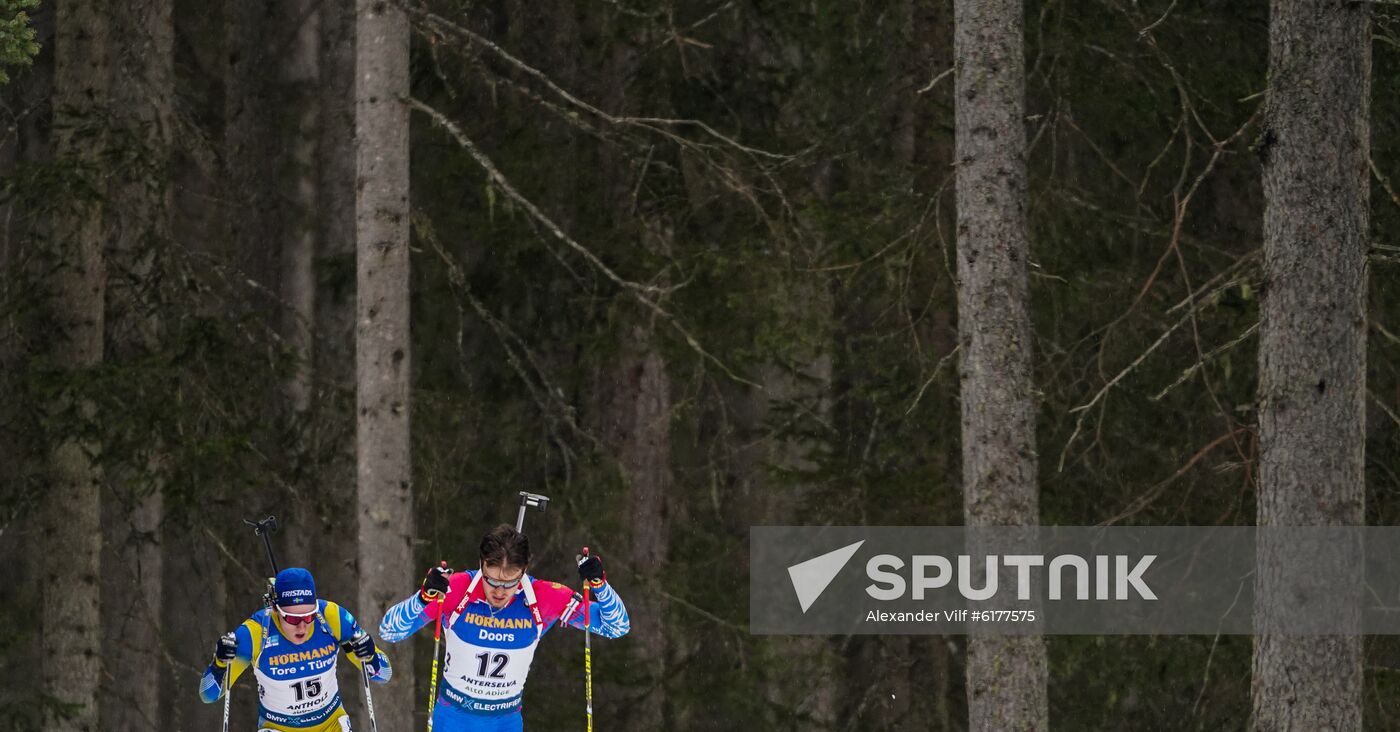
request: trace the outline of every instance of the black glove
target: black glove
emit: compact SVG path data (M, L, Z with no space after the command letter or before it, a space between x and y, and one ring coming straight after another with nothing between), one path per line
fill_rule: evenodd
M376 647L372 637L362 629L356 632L347 644L352 652L363 662L371 662L377 658Z
M431 568L428 572L422 584L419 595L420 599L425 605L441 597L445 596L450 588L450 578L453 572L450 568L440 566Z
M602 584L605 579L605 574L601 560L595 555L579 555L576 557L578 565L578 571L581 579L588 582L594 586Z
M230 632L220 637L216 645L215 654L216 664L222 667L226 665L235 658L237 651L237 639L235 633Z

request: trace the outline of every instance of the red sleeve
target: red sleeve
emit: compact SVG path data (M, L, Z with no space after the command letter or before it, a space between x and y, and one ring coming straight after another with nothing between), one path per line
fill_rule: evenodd
M575 594L572 589L559 583L543 580L534 580L533 587L542 619L546 624L560 619Z
M431 620L438 618L439 606L450 615L461 602L470 584L473 573L467 569L453 574L449 580L449 590L444 601L428 603L425 608L424 616Z

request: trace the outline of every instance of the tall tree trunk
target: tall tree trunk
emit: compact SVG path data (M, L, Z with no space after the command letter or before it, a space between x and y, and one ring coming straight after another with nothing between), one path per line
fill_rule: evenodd
M938 108L955 104L953 85L940 84L928 92L902 95L910 101L901 110L900 128L909 136L909 156L904 159L910 168L912 190L920 197L944 196L943 182L955 159L955 136L937 133L944 118ZM913 651L911 682L922 691L912 693L910 714L935 729L952 729L954 717L962 717L961 708L952 689L963 676L952 661L958 651L956 643L965 643L966 639L938 635L909 638ZM956 57L953 40L955 21L952 4L907 0L912 39L907 73L900 87L907 89L922 89L929 81L920 75L923 70L953 68ZM942 308L929 317L927 342L930 354L950 354L958 342L953 308ZM952 443L941 440L931 456L935 469L949 474L954 461ZM939 362L930 359L929 367L937 367ZM939 524L952 519L940 518L933 519Z
M631 530L629 560L631 573L640 587L661 589L669 539L666 505L673 491L671 424L672 412L672 385L666 362L656 346L655 322L633 322L622 336L617 360L606 366L597 396L605 401L603 435L606 443L615 453L626 485L628 522ZM640 687L630 690L635 700L620 712L624 726L634 729L662 729L666 723L665 678L668 648L665 608L655 590L629 594L633 660L639 667ZM671 233L663 221L650 221L636 214L630 194L634 172L626 155L605 153L603 167L612 173L612 185L605 191L615 230L631 235L639 249L661 257L670 253ZM603 97L608 108L619 113L633 109L626 96L626 83L639 73L638 50L624 43L614 48Z
M803 525L811 486L804 484L799 476L817 468L813 454L822 448L815 438L781 436L798 425L827 420L831 405L832 360L828 350L829 336L833 303L824 281L808 273L796 272L792 276L807 279L796 283L786 302L802 307L817 321L815 350L801 357L797 371L778 365L768 365L762 373L763 394L752 397L759 402L762 428L779 433L764 440L766 477L756 479L759 492L749 521L777 525ZM842 695L835 671L843 666L838 639L819 636L770 636L762 639L767 658L762 666L769 675L764 685L775 716L766 720L769 728L823 729L836 727ZM805 436L814 432L808 427L794 432ZM772 414L779 407L782 417Z
M1026 144L1024 125L1024 89L1023 10L1021 0L955 0L957 217L959 343L961 348L961 422L965 526L1036 526L1039 520L1034 398L1026 259L1028 254ZM969 638L967 677L970 730L1044 730L1048 728L1047 671L1044 641L1041 637L975 636Z
M289 203L283 223L285 234L282 250L281 294L284 305L282 335L296 359L295 369L284 384L284 393L295 414L306 414L311 407L313 350L312 329L316 296L314 272L317 232L317 212L319 179L317 164L320 110L321 0L295 0L284 4L281 10L283 22L292 32L288 56L282 67L282 98L289 109L292 125L283 183Z
M671 380L666 370L666 363L653 344L654 334L648 326L634 325L625 336L618 359L611 365L596 393L606 400L603 434L608 444L614 449L627 487L630 540L630 568L637 587L661 587L669 539L666 505L674 483L671 468ZM667 652L665 610L656 591L641 591L628 596L633 652L640 666L641 687L631 690L634 700L620 712L628 729L662 729L665 725L665 672Z
M224 168L220 188L228 209L222 221L227 227L222 238L229 248L222 254L246 286L234 308L249 307L274 327L284 310L281 293L284 208L282 190L283 149L290 136L284 111L280 70L285 64L293 33L280 18L286 4L224 0L222 24L223 132L221 155ZM265 423L284 426L289 413L283 384L271 379L247 399L258 407ZM300 514L295 497L282 483L273 483L239 497L251 506L278 505ZM220 526L220 536L236 556L257 556L260 547L254 536L239 525ZM289 472L283 461L296 456L287 439L263 439L254 447ZM280 520L291 528L301 519L283 510ZM305 532L281 533L274 539L280 548L288 535L299 536ZM247 581L236 574L226 573L237 588ZM264 575L270 570L264 565L254 571ZM284 551L280 554L285 562L291 553Z
M211 9L207 0L174 0L175 37L195 39L199 42L176 44L177 98L188 101L176 119L201 134L177 134L171 165L174 180L170 218L173 244L197 255L225 256L229 248L228 208L209 202L226 200L226 176L217 152L223 140L226 117L225 93L229 39L223 31L226 16L222 8ZM184 597L198 587L200 612L171 614L162 618L156 651L160 654L160 730L199 730L211 728L218 713L192 693L192 681L210 660L213 639L231 629L228 600L230 593L242 601L241 611L248 611L248 600L260 589L242 578L237 584L225 583L221 551L195 516L189 515L189 503L172 500L173 492L167 492L161 536L164 597ZM198 487L216 498L226 495L222 484ZM214 302L200 304L201 315L221 316ZM248 696L246 691L234 691L235 708Z
M671 423L672 415L672 381L657 343L656 322L646 312L624 327L617 359L605 367L595 397L602 401L603 439L616 456L627 487L627 507L630 530L630 569L639 587L661 590L670 537L667 505L673 490ZM635 700L620 711L624 725L631 729L661 729L667 724L666 673L668 651L666 613L657 590L630 593L627 600L631 617L632 657L639 668L640 688L631 690ZM605 150L601 166L608 174L608 184L602 193L616 234L653 257L670 257L674 234L669 222L639 213L632 191L640 171L623 151ZM611 50L600 96L608 110L619 115L636 112L638 104L627 95L628 86L650 71L645 70L638 40L619 41ZM667 114L665 107L647 111Z
M356 362L357 366L357 467L360 586L358 608L367 627L376 627L388 607L402 597L405 585L417 574L412 548L414 534L410 449L410 393L409 165L408 112L401 99L409 93L408 61L409 27L403 12L381 0L358 0L356 24L356 115L357 193L356 204L357 296ZM383 719L410 720L415 710L412 645L404 645L396 658L395 685L383 687L375 706Z
M313 464L312 419L315 345L313 331L317 293L314 271L319 220L317 215L319 182L318 157L320 113L321 0L294 0L278 4L275 27L282 29L287 42L285 58L279 62L281 73L277 98L289 122L278 129L285 141L277 194L281 202L278 229L282 232L279 274L282 337L293 360L292 370L283 381L282 390L291 421L288 456L295 470L289 509L296 529L286 533L288 564L307 565L312 555L312 541L319 527L316 490L320 485L316 475L302 466Z
M42 634L45 692L66 709L47 729L94 731L98 729L97 697L100 677L99 616L101 563L100 472L95 459L101 446L90 437L89 422L96 417L94 404L74 395L71 381L50 407L49 489L44 500L43 562L40 583L43 595ZM103 205L99 194L75 192L72 205L55 211L52 242L58 265L50 283L49 313L54 326L50 349L53 366L61 376L71 376L101 364L103 351L104 304ZM97 167L105 140L101 119L108 99L109 20L102 11L103 3L77 0L57 4L54 88L54 159L72 165L93 192L102 190Z
M113 5L112 112L133 161L111 179L112 204L107 218L116 234L110 253L107 320L111 353L118 359L138 359L157 345L159 323L149 310L153 266L159 247L169 240L172 104L174 95L173 0L122 0ZM106 645L101 717L103 730L157 728L160 723L160 641L157 630L163 590L160 530L164 507L158 477L162 461L160 444L153 440L146 451L112 474L111 489L104 493L103 636L119 640Z
M669 532L666 517L666 503L672 492L670 420L672 416L671 380L666 371L666 363L650 341L650 334L638 332L639 337L633 376L636 397L632 438L624 443L619 457L630 484L630 509L632 528L632 564L634 572L659 586L668 554ZM660 729L664 725L665 705L666 627L664 606L643 594L635 604L641 614L636 624L637 641L646 651L646 675L652 684L651 691L638 702L632 714L633 723L639 728Z
M0 591L0 615L28 621L29 633L20 634L0 652L0 664L12 678L31 681L0 686L0 707L25 711L10 719L17 727L37 726L41 712L42 684L43 655L40 635L31 631L41 616L42 596L36 589L47 559L43 554L42 498L33 476L41 469L45 453L36 446L34 433L26 441L20 427L21 399L0 399L0 422L8 426L0 436L0 484L9 487L7 505L13 510L0 533L0 556L8 558ZM54 15L51 3L35 8L33 20L42 50L31 71L16 75L0 92L9 124L0 125L0 180L12 176L17 166L43 162L50 154L49 118L41 110L52 99ZM33 261L37 229L48 230L48 217L8 199L0 204L0 302L12 303L22 287L37 274ZM19 394L32 351L33 319L7 307L0 321L0 394Z
M228 232L229 256L239 270L254 282L256 294L277 293L282 235L276 221L280 208L274 171L279 170L279 142L283 139L278 127L276 95L278 75L268 70L280 67L283 48L277 41L287 37L287 30L275 23L274 5L240 0L224 0L222 31L226 63L223 70L224 96L222 155L227 167L225 185L229 201ZM258 396L259 400L269 398L271 394Z
M753 478L754 493L749 502L748 522L775 525L802 525L811 514L811 485L804 477L820 468L818 460L826 446L820 437L831 416L835 304L827 278L820 271L826 245L820 230L814 221L803 220L805 251L794 252L780 294L776 297L782 322L793 328L796 344L781 355L787 362L766 364L761 373L763 390L754 392L757 427L765 432L758 470L763 472ZM835 728L843 696L836 669L842 669L841 639L816 636L769 636L762 639L766 656L762 667L769 676L763 686L772 706L765 724L771 728ZM821 205L830 205L833 192L829 164L820 164L812 178L812 197Z
M330 440L330 445L317 444L317 452L328 459L319 472L317 495L321 518L314 535L318 585L325 585L328 596L355 597L358 592L356 569L357 524L337 519L335 511L355 502L354 392L355 388L355 113L354 0L321 0L321 118L319 148L318 220L319 234L314 268L317 291L314 314L317 343L313 361L317 384L324 390L317 393L314 405L318 439Z
M1266 120L1260 150L1263 158L1265 283L1259 338L1259 469L1258 526L1340 526L1364 524L1365 365L1366 361L1365 264L1369 232L1369 111L1371 42L1368 4L1318 0L1272 2ZM1356 635L1293 637L1264 633L1256 637L1253 661L1253 713L1257 730L1352 730L1362 728L1362 638ZM1261 542L1256 591L1256 624L1267 623L1272 609L1285 602L1279 556ZM1338 572L1360 572L1358 567L1337 567Z
M306 518L315 523L311 538L318 588L328 597L357 598L359 590L357 571L358 522L343 520L343 507L355 504L355 145L354 0L320 0L321 36L317 173L317 240L313 270L315 279L313 374L316 387L312 407L312 445L318 468L310 483L315 514ZM361 720L363 691L342 673L342 688L352 715Z

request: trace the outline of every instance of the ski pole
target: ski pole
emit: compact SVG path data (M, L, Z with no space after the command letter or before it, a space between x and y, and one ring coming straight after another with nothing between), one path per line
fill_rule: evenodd
M364 687L367 710L368 715L371 721L371 725L374 732L378 732L377 722L374 711L368 668L367 669L368 661L360 660L359 664L362 675L362 680ZM347 642L345 649L347 653L353 653L353 649L355 640L363 635L367 635L367 632L361 629L352 637L351 641Z
M223 732L228 732L229 728L230 710L230 689L229 678L232 672L232 661L224 668L224 674L221 683L223 698Z
M375 716L369 677L366 663L362 662L361 669L365 692L368 716L369 715L373 732L378 732L377 721Z
M433 728L433 715L437 693L437 688L439 673L439 652L441 644L442 615L444 608L445 594L440 594L436 602L438 607L434 636L434 646L429 698L427 730L431 732ZM439 565L443 569L447 569L448 565L447 560L442 560Z
M591 670L591 627L590 584L586 578L583 582L583 602L585 621L584 631L585 635L585 683L586 705L586 724L587 732L592 732L593 727L592 722L593 716ZM589 549L585 546L582 550L583 558L587 559L589 555Z

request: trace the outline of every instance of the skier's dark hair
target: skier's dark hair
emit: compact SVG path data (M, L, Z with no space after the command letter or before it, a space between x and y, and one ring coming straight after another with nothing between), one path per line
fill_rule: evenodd
M480 543L480 558L483 565L523 567L528 566L530 559L529 543L527 537L508 524L501 524L486 534Z

